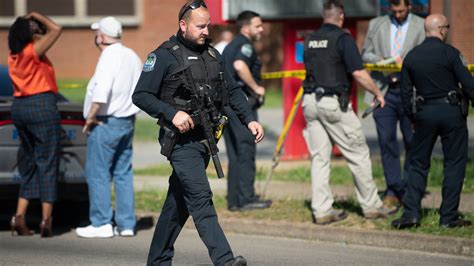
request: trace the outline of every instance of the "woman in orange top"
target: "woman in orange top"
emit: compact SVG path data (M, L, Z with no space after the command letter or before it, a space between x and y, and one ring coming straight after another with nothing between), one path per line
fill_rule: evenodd
M40 225L41 237L47 237L52 236L52 216L53 204L57 197L57 181L59 170L60 142L60 117L57 107L57 95L58 89L55 79L53 66L45 54L54 44L61 34L61 27L46 16L34 12L24 17L18 17L9 30L8 42L10 50L10 54L8 58L9 73L13 82L15 98L12 107L11 113L13 122L19 133L21 144L18 159L18 169L22 179L16 213L11 220L12 236L15 231L20 235L30 235L34 233L26 226L25 216L30 199L39 198L42 203L42 221Z

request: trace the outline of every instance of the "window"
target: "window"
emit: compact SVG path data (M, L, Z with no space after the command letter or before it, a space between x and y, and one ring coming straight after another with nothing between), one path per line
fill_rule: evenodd
M7 17L14 16L14 0L1 0L0 3L0 17Z
M133 15L135 6L133 0L103 0L99 1L95 0L87 0L87 11L88 15L101 16L105 16L109 14L122 15Z
M13 22L17 16L22 16L34 11L36 11L52 17L57 22L63 26L68 27L87 27L101 18L105 16L115 16L125 26L138 26L142 17L142 4L143 0L46 0L0 0L0 27L9 27Z
M27 13L31 12L36 11L40 12L49 16L74 16L74 0L50 0L46 1L36 0L27 0L26 5Z

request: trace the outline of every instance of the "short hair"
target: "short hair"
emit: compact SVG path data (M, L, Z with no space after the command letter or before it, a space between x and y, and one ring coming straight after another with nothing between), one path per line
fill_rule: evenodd
M344 13L344 7L340 0L327 0L323 5L323 10L322 14L324 19L327 19L334 16L339 15Z
M18 54L23 50L25 46L32 42L34 33L31 28L30 23L30 19L23 17L18 17L15 21L10 27L8 37L8 42L9 48L12 54Z
M250 24L252 19L256 17L260 17L260 16L257 12L247 10L240 13L237 18L237 25L239 29L246 25L248 25Z
M390 0L390 5L392 5L396 6L400 5L402 1L404 2L405 6L411 5L410 4L410 0Z
M325 2L323 6L323 11L331 10L331 9L335 8L342 9L340 10L344 11L344 7L340 0L329 0Z
M207 6L204 0L192 0L187 2L181 7L181 8L178 14L178 22L179 20L183 20L187 21L189 19L191 12L189 12L200 7L203 7L207 9Z

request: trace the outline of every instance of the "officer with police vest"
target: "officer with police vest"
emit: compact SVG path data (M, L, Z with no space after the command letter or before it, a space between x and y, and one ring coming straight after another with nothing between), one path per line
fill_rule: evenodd
M344 11L343 6L339 1L331 0L325 3L323 7L323 26L306 37L305 44L304 61L307 75L303 85L305 93L302 104L304 114L307 124L303 132L311 156L312 166L312 209L316 224L327 224L347 218L347 213L342 210L334 210L332 206L334 201L329 186L331 152L333 144L337 144L346 159L353 174L356 185L357 198L360 203L366 219L384 218L391 214L390 210L384 207L377 193L377 188L373 180L368 146L359 120L353 111L349 100L349 96L352 78L356 79L360 84L373 94L383 107L385 103L383 96L363 66L357 46L351 36L341 29L344 21Z
M225 69L219 53L209 45L208 34L209 34L210 16L205 3L201 1L192 1L185 4L179 12L179 29L177 34L165 42L148 56L133 96L133 102L139 107L153 117L158 118L161 125L159 142L167 147L168 131L164 128L172 128L178 136L168 155L173 171L169 179L169 189L155 230L148 257L148 265L171 265L174 252L174 243L190 214L193 218L195 225L202 240L208 249L209 254L214 265L246 265L246 260L241 256L234 257L228 242L219 224L212 199L212 193L205 170L209 162L208 152L202 142L204 139L203 126L197 124L190 115L186 108L190 95L186 69L191 68L193 82L199 84L200 88L208 88L213 102L218 109L226 104L225 95L228 94L228 101L233 110L235 110L241 120L253 134L256 142L261 141L264 135L263 128L255 119L240 88ZM228 85L224 86L224 78Z
M402 89L401 93L403 108L411 120L414 130L414 135L411 147L408 151L412 159L408 174L406 192L404 198L404 212L401 218L392 222L393 227L400 229L420 226L421 213L421 201L425 192L433 147L439 135L443 148L444 176L442 190L442 196L443 200L440 207L440 226L450 228L467 226L471 225L471 221L464 220L458 211L460 196L466 171L466 166L468 155L468 131L466 121L468 112L467 97L474 101L474 80L467 68L460 52L450 45L445 43L450 26L445 16L438 14L432 14L426 18L425 23L426 40L407 54L402 69Z

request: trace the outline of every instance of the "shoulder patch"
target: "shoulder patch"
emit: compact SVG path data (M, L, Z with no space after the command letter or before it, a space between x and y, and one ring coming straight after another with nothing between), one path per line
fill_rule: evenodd
M145 72L149 72L153 70L156 62L156 55L154 53L150 53L147 58L143 66L143 71Z
M208 50L209 55L213 58L216 59L216 55L213 49L214 48L209 47Z
M245 54L245 56L250 58L252 56L253 50L252 45L250 44L245 44L241 47L241 51L244 56Z

